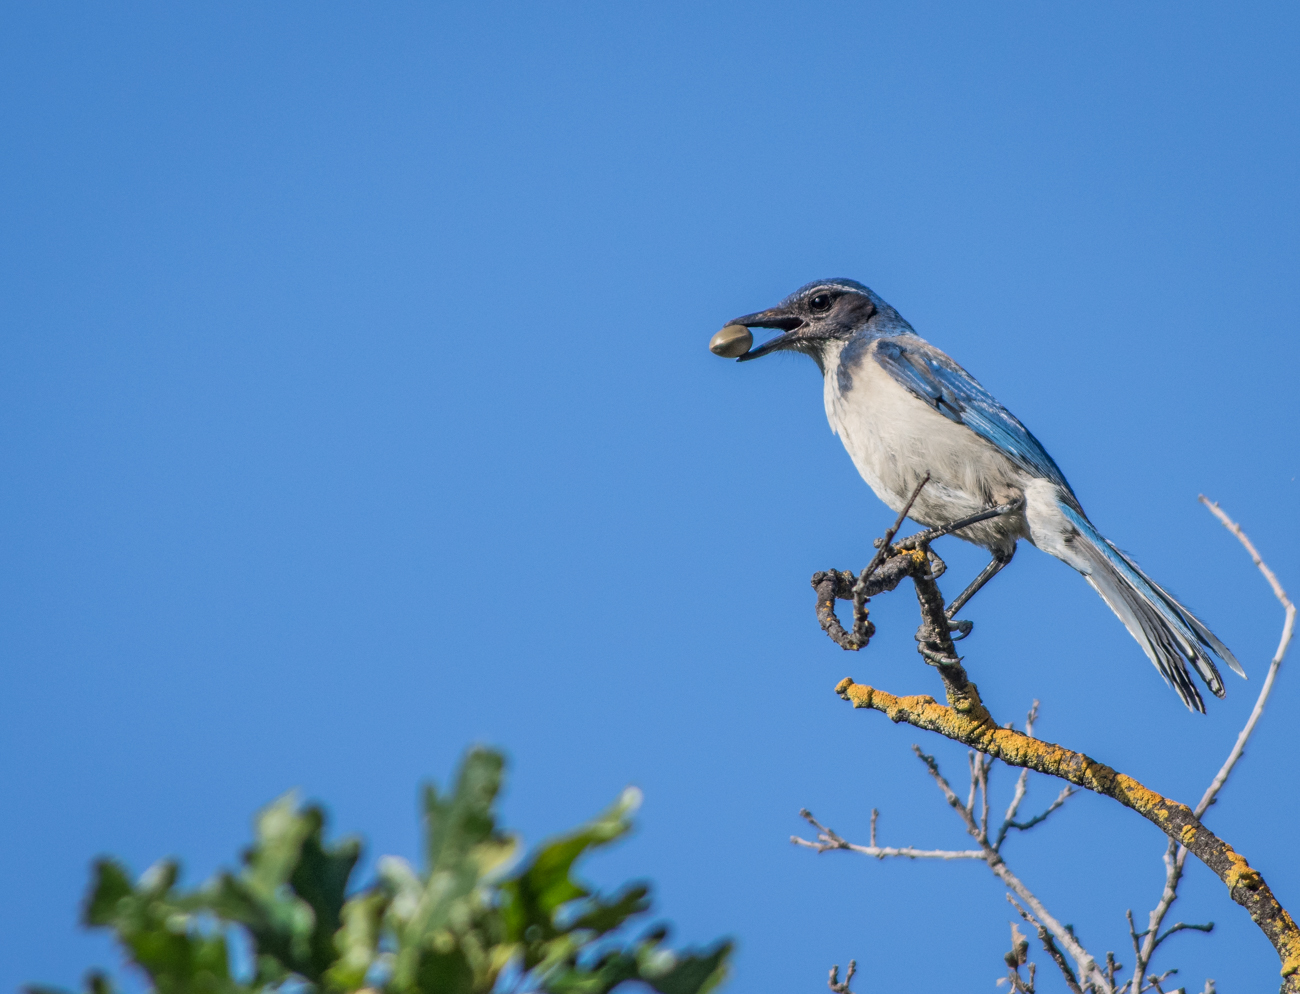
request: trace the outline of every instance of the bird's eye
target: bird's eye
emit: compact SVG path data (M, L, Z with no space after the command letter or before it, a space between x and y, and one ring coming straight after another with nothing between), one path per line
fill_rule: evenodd
M823 292L817 294L812 297L809 303L810 309L816 313L824 313L830 310L832 302L831 294Z

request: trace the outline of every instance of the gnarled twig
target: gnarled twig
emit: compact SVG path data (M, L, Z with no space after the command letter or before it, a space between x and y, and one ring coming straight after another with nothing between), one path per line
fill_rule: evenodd
M1212 502L1201 500L1241 540L1287 611L1282 636L1257 702L1230 755L1195 810L1148 789L1134 779L1084 755L1032 737L1032 710L1025 734L996 725L956 655L936 578L942 571L942 562L928 549L934 530L919 533L893 545L882 541L869 569L860 576L832 571L813 576L818 595L817 613L823 628L844 648L861 648L854 636L844 632L834 614L834 599L853 599L857 608L870 596L893 589L908 575L913 579L923 623L917 635L920 652L937 670L944 685L947 708L928 696L899 697L845 678L835 691L856 707L879 710L895 722L905 722L963 743L989 758L971 761L971 794L964 806L930 760L917 750L981 847L980 857L1022 898L1053 938L1079 963L1078 984L1100 991L1115 991L1114 972L1120 968L1109 954L1104 973L1068 931L1058 924L1006 867L998 852L1010 828L1022 829L1041 822L1067 799L1072 789L1068 786L1042 814L1024 823L1014 820L1025 793L1025 772L1018 779L1015 795L993 842L988 837L987 765L992 759L1066 780L1069 784L1109 796L1146 817L1168 836L1166 889L1146 931L1137 933L1129 918L1136 962L1135 975L1124 987L1132 994L1159 988L1168 973L1143 983L1152 953L1168 936L1189 928L1209 931L1210 926L1179 924L1160 933L1160 926L1175 897L1188 851L1196 855L1227 884L1231 898L1245 908L1276 949L1282 962L1283 994L1300 994L1300 930L1259 874L1234 849L1199 822L1230 775L1260 717L1294 630L1295 608L1243 532ZM820 851L841 848L880 856L924 854L931 858L976 858L956 851L884 850L876 846L873 810L871 847L854 846L809 818L821 831L817 843L793 840ZM975 815L976 790L983 790L983 806L978 820ZM984 513L1003 513L1002 507Z

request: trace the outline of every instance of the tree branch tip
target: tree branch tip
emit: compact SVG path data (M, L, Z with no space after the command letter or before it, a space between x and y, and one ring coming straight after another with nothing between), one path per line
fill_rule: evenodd
M1067 781L1059 797L1040 815L1019 823L1015 819L1024 791L1019 789L994 842L986 824L968 828L985 850L982 856L998 874L999 848L1009 828L1022 831L1046 818L1080 787L1109 797L1151 821L1171 839L1165 859L1167 870L1166 892L1146 929L1138 933L1130 911L1127 916L1136 958L1132 981L1120 986L1079 946L1072 931L1056 922L1033 900L1029 901L1061 946L1076 961L1077 980L1064 970L1070 989L1109 992L1137 987L1130 994L1162 989L1155 974L1142 986L1142 978L1155 946L1184 928L1208 932L1215 926L1178 924L1161 934L1161 920L1175 899L1186 855L1196 855L1227 885L1231 900L1245 908L1281 956L1285 992L1300 994L1300 931L1257 870L1200 822L1242 754L1291 640L1297 610L1240 526L1203 493L1198 500L1238 539L1262 573L1286 612L1283 634L1253 712L1232 753L1196 810L1167 798L1105 764L1036 737L1033 728L1040 702L1034 699L1023 733L992 720L976 688L960 665L940 666L947 707L928 696L899 697L844 677L834 688L837 695L857 708L880 711L894 723L906 723L976 749L991 761L994 757L1021 770L1021 781L1031 770ZM919 533L891 547L893 535L875 545L884 553L872 559L881 572L870 588L861 575L855 581L855 639L866 618L857 619L859 604L869 594L894 589L899 580L910 575L916 586L922 614L921 648L957 655L936 641L945 628L931 619L944 605L923 555L905 556L899 553L920 551L928 533ZM939 772L937 762L914 742L912 751L924 762L952 807L970 820L974 804L961 802ZM852 574L834 574L818 585L819 619L828 600L844 599ZM812 849L850 848L883 858L887 853L877 850L873 809L871 848L830 844L826 832ZM1042 925L1007 895L1025 919L1041 929ZM890 848L888 855L915 855ZM844 641L822 625L845 649Z

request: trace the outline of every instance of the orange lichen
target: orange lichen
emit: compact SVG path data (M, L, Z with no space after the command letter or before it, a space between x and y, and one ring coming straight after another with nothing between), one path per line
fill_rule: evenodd
M1247 861L1228 846L1225 845L1230 864L1227 870L1222 877L1231 894L1239 885L1251 891L1257 890L1263 882L1261 875L1248 865Z
M1277 921L1272 923L1275 934L1270 934L1270 938L1277 949L1282 959L1281 975L1285 978L1294 978L1300 981L1300 932L1288 913L1283 908ZM1284 990L1293 989L1300 989L1300 984L1293 984L1293 988L1283 988Z
M1300 975L1300 942L1293 942L1289 944L1290 949L1289 954L1285 956L1281 972L1282 977L1288 977L1296 975ZM1292 928L1296 927L1292 924Z
M1269 890L1261 875L1227 844L1202 826L1189 807L1167 798L1090 757L997 725L984 707L973 682L958 687L945 678L950 706L941 705L928 695L899 697L846 678L835 687L836 693L857 708L877 709L894 722L903 722L938 733L1010 764L1058 777L1114 799L1140 813L1209 866L1225 883L1233 900L1244 906L1268 937L1282 958L1282 976L1300 979L1300 930ZM1289 978L1283 990L1300 990L1300 985Z

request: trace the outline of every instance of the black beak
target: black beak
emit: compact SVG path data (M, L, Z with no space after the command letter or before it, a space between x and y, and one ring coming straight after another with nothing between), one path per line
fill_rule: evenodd
M785 332L738 357L737 361L747 361L783 349L793 340L798 337L796 332L804 323L803 319L792 315L777 307L735 319L728 323L753 328L767 328L778 329Z

